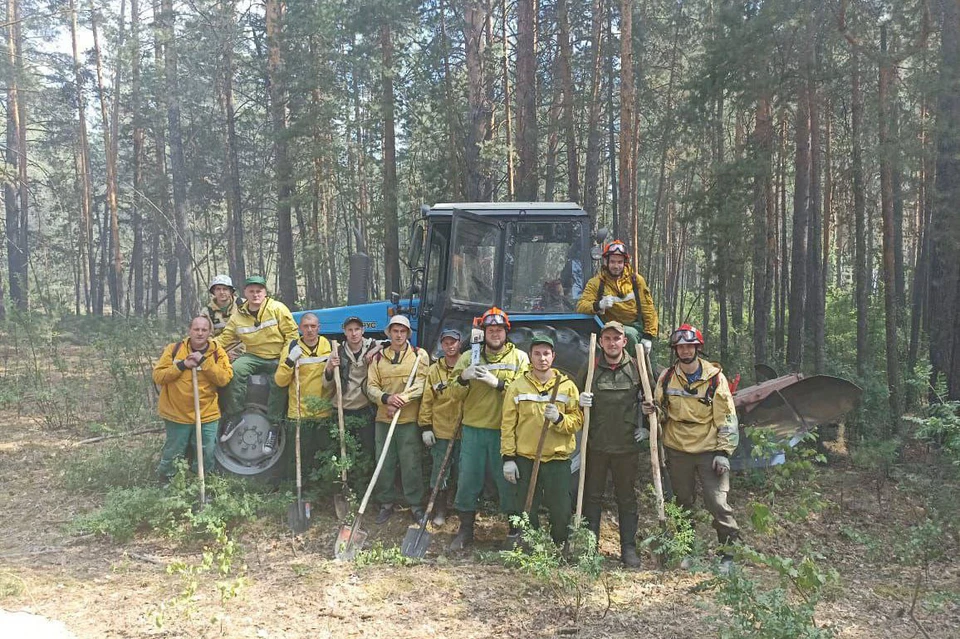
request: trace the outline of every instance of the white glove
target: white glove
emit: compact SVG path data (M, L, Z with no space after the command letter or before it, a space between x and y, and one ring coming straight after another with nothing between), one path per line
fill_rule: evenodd
M634 438L637 443L641 442L645 440L649 439L649 431L641 426L638 426L634 431Z
M479 365L472 364L465 369L461 374L461 377L465 380L472 380L477 379L479 374L482 372L486 372L485 368Z
M593 406L594 397L592 392L584 392L579 394L579 404L581 408L587 408Z
M431 430L424 430L422 433L422 440L425 446L432 447L436 442L436 438L434 432Z
M561 415L558 408L556 404L548 403L544 409L544 415L550 422L555 424L559 422L561 418Z
M499 387L500 380L495 374L482 368L477 374L475 378L478 381L485 383L495 389Z
M508 461L503 464L503 473L505 480L513 484L517 484L519 477L519 472L517 464L513 461Z
M652 346L652 341L648 339L644 338L639 341L648 356L651 352Z
M727 457L720 455L716 455L713 460L713 468L716 474L721 476L726 473L730 470L730 461Z
M294 363L302 357L303 353L301 346L297 342L290 350L287 358L290 362L294 362Z
M608 310L613 307L617 300L618 299L614 296L607 295L609 296L605 296L598 301L598 309L602 312Z

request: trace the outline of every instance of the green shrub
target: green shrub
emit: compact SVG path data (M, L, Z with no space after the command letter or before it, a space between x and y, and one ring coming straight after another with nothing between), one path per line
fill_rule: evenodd
M666 528L649 531L641 543L641 547L648 547L668 565L675 566L688 556L698 554L696 532L692 513L681 507L675 501L665 502Z
M400 548L396 546L386 547L379 540L368 549L358 551L355 558L355 563L359 567L378 565L399 566L409 566L419 563L418 559L407 557L402 554Z

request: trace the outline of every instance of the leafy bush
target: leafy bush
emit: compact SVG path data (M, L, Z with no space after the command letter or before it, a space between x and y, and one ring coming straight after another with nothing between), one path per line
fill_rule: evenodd
M395 546L389 547L385 547L382 542L378 541L368 549L358 551L355 558L355 563L359 567L378 565L399 566L408 566L420 563L417 559L404 556L399 547Z
M649 532L641 543L641 547L649 547L654 554L659 556L665 564L674 566L678 564L685 558L698 553L695 527L692 514L674 501L665 502L666 528L662 529L658 528Z

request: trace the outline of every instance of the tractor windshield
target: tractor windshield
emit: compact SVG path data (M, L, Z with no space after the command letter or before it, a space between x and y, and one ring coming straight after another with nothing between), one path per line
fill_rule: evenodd
M509 224L504 263L504 288L503 306L509 312L573 312L583 291L584 280L582 258L582 222L570 220L537 222L517 222Z
M462 216L457 222L451 262L450 298L452 302L472 304L485 307L493 306L495 302L495 283L497 256L500 237L499 225Z

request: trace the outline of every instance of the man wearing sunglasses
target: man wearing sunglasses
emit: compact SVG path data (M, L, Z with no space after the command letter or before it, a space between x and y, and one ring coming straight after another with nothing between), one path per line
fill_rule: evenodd
M644 278L631 268L629 251L621 240L613 240L604 246L602 256L603 263L600 273L589 280L577 305L577 312L598 315L603 322L616 321L623 324L626 331L628 353L634 354L637 343L641 343L648 354L658 333L658 317L651 293Z

